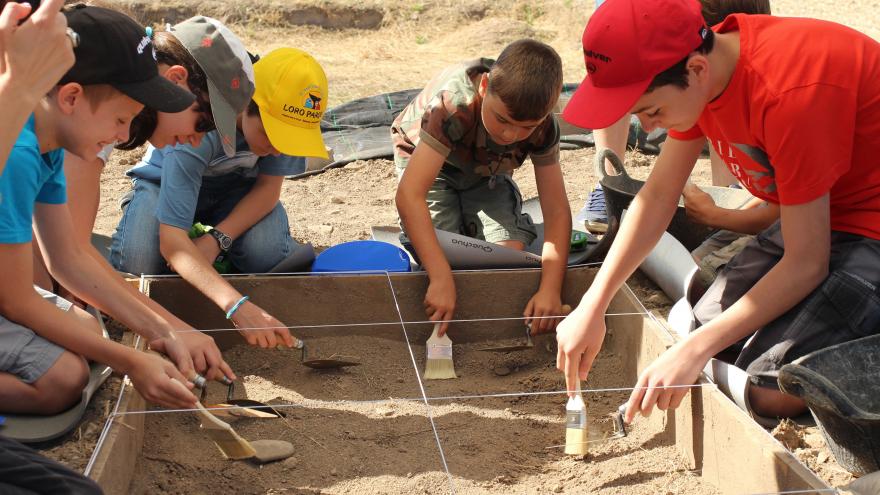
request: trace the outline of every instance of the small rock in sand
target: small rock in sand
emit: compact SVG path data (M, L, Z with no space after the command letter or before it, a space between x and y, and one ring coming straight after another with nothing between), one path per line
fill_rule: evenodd
M328 235L332 233L334 229L333 225L324 224L312 226L310 230L317 232L319 234Z
M388 406L379 406L381 407L377 407L374 411L377 415L382 416L388 417L393 415L394 413L394 409Z
M498 376L506 376L510 374L511 372L510 368L509 368L505 366L496 366L493 370L494 374Z

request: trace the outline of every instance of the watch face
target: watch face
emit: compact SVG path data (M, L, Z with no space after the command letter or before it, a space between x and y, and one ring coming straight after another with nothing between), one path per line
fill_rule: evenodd
M220 238L219 236L220 245L223 250L227 250L231 247L232 241L233 240L229 237L221 234Z
M212 236L216 239L221 250L226 251L230 248L233 241L230 237L216 229L212 229L211 232Z

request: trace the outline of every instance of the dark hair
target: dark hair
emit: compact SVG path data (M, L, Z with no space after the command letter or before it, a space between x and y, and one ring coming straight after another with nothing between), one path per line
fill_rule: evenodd
M771 14L771 9L769 0L701 0L702 11L702 15L704 19L709 26L713 26L720 23L728 16L735 13L752 14Z
M259 108L256 102L252 99L249 103L246 110L246 114L249 116L258 116L260 115Z
M246 109L246 114L249 116L260 116L259 107L255 101L256 100L251 99ZM249 52L248 51L248 55L254 65L260 60L260 55Z
M651 82L645 92L649 93L661 86L672 85L685 90L688 86L688 74L687 63L691 55L689 54L671 67L658 74ZM706 29L706 34L700 46L695 50L703 54L707 54L711 52L714 46L714 32L710 29Z
M196 126L196 132L207 132L215 128L211 111L206 75L190 53L176 37L171 32L163 31L156 31L152 39L156 54L157 63L171 66L180 65L188 71L187 84L190 91L196 96L197 110L202 116ZM116 149L129 150L134 149L144 144L154 132L158 123L158 112L151 108L145 108L132 120L128 141L116 145Z
M721 22L729 15L738 13L749 14L771 14L769 0L701 0L702 10L702 15L708 26L712 26ZM687 78L688 74L687 65L690 54L682 60L656 76L645 91L650 92L659 87L671 84L685 90L688 86ZM714 46L714 33L710 28L701 46L696 50L701 53L706 54L710 53Z
M551 47L539 41L528 39L521 39L510 44L503 50L489 72L488 92L496 96L504 103L512 118L519 121L530 121L542 119L551 112L558 99L562 86L562 62L556 51Z

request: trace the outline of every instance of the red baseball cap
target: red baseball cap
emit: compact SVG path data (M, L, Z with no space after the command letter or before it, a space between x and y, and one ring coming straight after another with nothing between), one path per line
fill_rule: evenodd
M585 29L582 40L587 75L565 108L563 118L571 124L587 129L602 129L608 127L625 115L643 94L655 76L677 63L700 46L708 31L698 0L607 0L592 15Z

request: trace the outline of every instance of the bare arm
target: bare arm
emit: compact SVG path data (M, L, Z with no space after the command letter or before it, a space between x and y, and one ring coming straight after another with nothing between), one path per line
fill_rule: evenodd
M285 177L260 174L257 178L253 187L239 202L225 219L215 226L234 239L240 236L271 212L279 200L283 183Z
M49 271L57 280L88 303L106 312L150 340L168 337L173 333L168 323L149 310L128 292L117 290L123 282L119 277L110 275L104 267L88 254L76 240L69 211L66 204L57 205L36 203L34 213L35 231Z
M75 238L82 244L91 243L91 237L100 202L100 181L104 166L103 160L96 156L90 161L85 160L71 153L65 151L64 162L64 168L68 201L68 206L73 224Z
M426 201L428 191L442 168L445 158L430 146L419 144L416 148L399 183L395 199L397 209L405 230L419 256L420 262L428 274L430 282L424 301L427 316L433 321L446 321L452 319L455 306L456 293L451 268L441 248L434 229ZM439 334L445 334L448 324L443 322Z
M561 168L558 163L553 165L535 166L534 170L540 203L545 221L545 236L542 248L542 269L541 280L538 292L530 301L525 312L525 317L538 316L549 316L561 314L561 293L567 266L572 221ZM543 319L532 323L533 331L543 332L551 330L555 327L558 320Z
M779 205L767 203L758 198L753 198L743 208L735 210L720 207L715 204L711 196L692 184L688 184L683 191L684 201L688 217L695 222L709 226L747 234L757 234L773 224L779 217ZM757 207L765 203L765 207Z
M213 226L233 239L236 239L271 212L279 200L284 179L283 176L261 175L257 177L253 187L239 202L225 219L218 224ZM207 235L196 239L194 243L207 259L212 262L221 252L218 244L213 237Z
M579 379L585 380L604 339L605 331L604 314L613 296L626 279L639 265L654 246L669 222L677 206L680 194L702 148L703 140L682 141L670 138L664 146L652 172L645 185L634 199L599 272L578 306L557 328L557 338L559 345L557 357L557 367L565 373L568 390L573 392Z
M47 0L20 26L19 21L30 13L29 4L6 3L0 13L0 100L4 109L4 121L0 129L0 174L5 166L10 151L29 116L38 102L57 82L75 62L71 43L66 34L66 18L59 12L64 0Z
M136 388L149 400L170 407L184 408L193 406L196 398L186 390L173 385L172 378L186 384L186 378L170 363L156 356L150 356L102 337L92 331L71 313L62 311L38 295L32 287L32 249L29 243L15 244L0 244L0 257L7 263L5 276L0 277L0 313L64 348L95 361L107 364L120 373L129 374ZM81 261L85 256L81 256L70 261Z
M163 256L177 273L210 299L226 313L244 296L215 271L213 267L183 229L160 223L159 233L160 237L160 248ZM241 333L250 344L266 348L274 347L281 342L291 348L295 342L285 325L249 300L241 305L232 317L232 322L238 327L242 329Z
M104 165L104 161L97 157L90 161L83 160L75 155L65 152L65 172L68 196L68 206L72 221L74 238L81 249L99 265L115 283L114 290L125 292L155 314L169 332L174 331L188 349L196 370L212 380L223 375L235 380L235 375L224 360L212 338L195 330L156 302L125 282L91 243L91 237L100 201L100 180ZM156 350L166 352L161 342L155 341L151 343Z
M701 148L701 140L682 141L670 139L659 156L654 168L646 183L630 205L626 218L622 223L603 265L582 301L588 300L602 308L603 314L615 292L635 270L654 247L670 221L677 206L680 194L698 156Z

